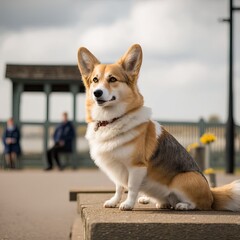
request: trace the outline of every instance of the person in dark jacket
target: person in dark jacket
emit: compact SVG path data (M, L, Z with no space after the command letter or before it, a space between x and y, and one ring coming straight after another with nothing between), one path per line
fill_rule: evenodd
M19 129L15 126L13 118L9 118L7 122L7 126L4 132L2 139L4 146L4 150L5 160L8 168L15 168L15 162L17 158L21 153L20 140L21 137Z
M53 158L54 158L59 169L61 170L63 169L59 160L59 153L62 152L72 152L73 148L72 150L73 141L75 137L75 132L74 128L72 124L68 119L68 115L65 111L63 114L63 120L57 127L54 132L53 139L54 139L54 143L53 147L48 150L47 151L47 159L48 165L46 169L44 170L52 170L53 168Z

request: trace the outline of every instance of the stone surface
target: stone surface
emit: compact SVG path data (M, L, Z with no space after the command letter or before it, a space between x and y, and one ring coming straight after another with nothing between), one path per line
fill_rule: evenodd
M78 194L78 210L81 215L84 229L84 239L90 240L105 239L103 240L122 239L126 240L135 239L194 239L198 240L207 239L218 239L224 236L224 239L239 239L240 233L240 213L209 211L187 211L159 210L155 209L154 204L144 205L137 204L133 211L121 211L117 208L113 208L109 209L103 208L103 203L113 195L111 194L104 194L95 193L91 194Z

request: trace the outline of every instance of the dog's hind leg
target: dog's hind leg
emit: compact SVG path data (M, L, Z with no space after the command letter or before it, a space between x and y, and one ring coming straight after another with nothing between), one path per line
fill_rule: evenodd
M212 195L208 184L204 177L199 173L197 172L184 172L186 173L181 173L175 176L170 185L171 192L176 196L177 200L172 203L175 210L193 210L195 209L200 210L211 210L211 206L213 201L213 197Z
M110 199L105 202L104 205L105 208L115 208L120 201L121 199L124 188L120 185L116 184L116 188L115 195Z

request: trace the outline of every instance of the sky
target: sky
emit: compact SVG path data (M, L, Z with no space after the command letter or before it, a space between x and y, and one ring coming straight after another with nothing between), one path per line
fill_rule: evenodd
M140 90L145 98L145 105L151 107L153 111L153 118L160 120L179 121L197 121L202 117L207 121L211 115L217 115L223 123L227 120L228 64L228 24L219 22L219 18L228 18L228 0L85 0L17 0L0 0L0 121L4 120L11 116L11 82L5 78L5 67L7 63L26 64L77 64L76 54L79 46L85 46L102 62L108 63L117 61L133 43L139 43L143 49L143 63L138 83ZM235 24L234 29L234 113L235 121L240 125L240 11L234 13ZM21 120L45 121L45 96L41 94L26 94L22 96ZM58 120L62 111L69 111L71 117L72 96L68 94L51 94L50 120ZM78 107L77 116L78 120L84 120L84 96L80 95L78 99ZM234 4L240 7L240 0L235 0Z

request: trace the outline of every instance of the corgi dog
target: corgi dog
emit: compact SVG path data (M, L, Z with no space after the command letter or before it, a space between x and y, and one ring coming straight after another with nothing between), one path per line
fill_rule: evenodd
M138 199L138 203L147 203L151 200L155 202L157 208L183 210L223 210L240 211L240 180L218 188L210 188L207 181L194 160L185 149L166 129L151 118L151 109L144 106L144 100L137 86L137 82L142 62L142 50L140 45L135 44L114 64L102 64L88 49L81 47L78 51L78 65L86 90L86 120L88 124L86 136L89 142L91 157L99 168L115 183L116 189L114 196L103 204L105 208L116 208L120 202L124 189L128 189L127 198L119 206L120 210L132 210L140 192L145 195Z

